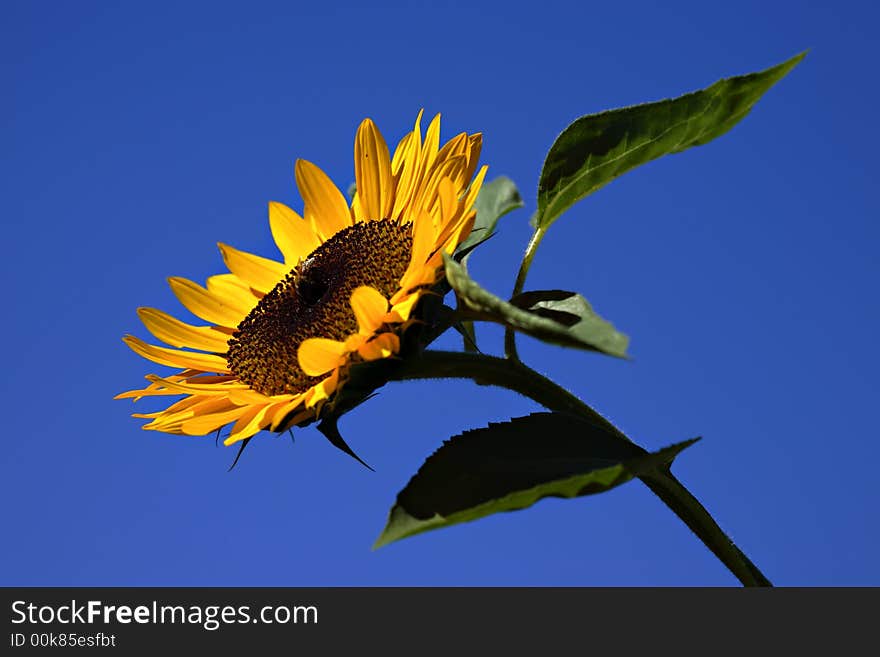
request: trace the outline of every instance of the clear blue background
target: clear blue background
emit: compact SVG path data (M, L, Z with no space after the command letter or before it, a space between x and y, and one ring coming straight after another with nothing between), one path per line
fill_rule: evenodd
M330 446L313 428L299 432L297 441L261 434L230 474L235 448L215 448L213 440L143 432L130 402L111 399L157 369L128 351L119 338L128 331L148 338L134 311L143 304L181 313L163 279L174 274L199 280L223 270L216 240L272 256L265 203L273 199L302 207L292 179L294 158L313 159L344 189L353 178L352 137L361 118L372 116L393 145L410 127L419 108L443 113L444 140L463 130L484 132L483 160L518 183L529 207L504 219L499 235L473 258L474 277L501 294L509 291L526 239L540 165L557 132L580 114L685 93L722 77L765 68L809 47L813 51L740 125L715 143L643 166L584 201L555 225L535 260L528 286L577 288L632 338L632 363L521 340L522 356L605 412L641 444L653 448L700 434L706 438L681 456L675 471L770 578L782 585L880 585L877 470L878 258L876 28L880 14L868 2L584 3L442 3L372 7L342 3L212 3L4 2L0 22L3 254L0 263L7 296L2 327L2 585L734 585L736 581L662 504L637 481L605 495L572 501L544 500L531 509L408 539L375 552L370 550L397 492L442 440L468 428L537 410L511 393L459 383L394 384L344 419L341 427L355 449L378 470L371 473ZM498 352L500 334L489 329L483 347Z

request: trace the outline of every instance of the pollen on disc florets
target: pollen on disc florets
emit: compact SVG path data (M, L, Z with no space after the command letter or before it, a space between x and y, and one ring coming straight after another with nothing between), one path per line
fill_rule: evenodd
M351 294L358 286L369 285L389 298L398 290L400 280L408 268L412 251L412 225L390 220L359 222L336 233L296 266L267 294L263 297L239 325L228 343L227 359L230 370L243 382L265 395L302 393L323 377L309 377L300 368L297 356L299 345L308 338L319 337L342 341L358 330L357 321L350 305Z

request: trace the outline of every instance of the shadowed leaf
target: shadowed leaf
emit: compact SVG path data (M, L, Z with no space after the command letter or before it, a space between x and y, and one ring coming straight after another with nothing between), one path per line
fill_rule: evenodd
M667 466L680 451L696 441L686 441L651 453L608 432L604 427L577 416L561 413L536 413L502 423L490 424L488 428L467 431L449 440L429 458L398 496L385 528L373 547L380 547L396 540L422 532L478 519L495 513L526 508L546 496L573 498L607 491L649 471Z
M512 210L523 207L524 203L514 182L503 175L483 185L474 204L476 215L474 226L469 236L456 250L456 256L459 260L472 251L475 247L489 239L492 235L499 219Z

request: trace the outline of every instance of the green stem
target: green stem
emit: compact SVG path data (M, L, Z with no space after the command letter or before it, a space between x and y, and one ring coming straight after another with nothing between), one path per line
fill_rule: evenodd
M772 586L771 582L760 570L733 542L718 525L700 502L671 472L668 467L661 471L656 471L642 476L641 480L653 492L678 516L734 575L746 586Z
M547 378L518 361L471 353L427 351L418 358L404 360L401 367L393 377L398 380L445 378L468 378L480 384L503 387L519 393L554 411L570 412L600 423L620 439L633 442L607 419L577 397ZM772 586L770 582L752 562L735 545L696 498L666 468L643 475L639 478L668 506L745 586Z
M528 272L537 249L546 233L545 229L537 226L526 248L517 276L511 297L520 294L523 290ZM507 328L505 334L505 355L510 359L519 362L515 339L515 331L511 328Z

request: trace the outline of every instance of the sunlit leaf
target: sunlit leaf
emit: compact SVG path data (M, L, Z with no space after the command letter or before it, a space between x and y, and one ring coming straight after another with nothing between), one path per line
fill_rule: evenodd
M585 298L575 293L556 290L524 293L507 302L485 290L469 277L465 269L450 257L444 257L447 279L467 309L462 315L467 318L499 323L543 341L566 346L596 351L619 357L625 357L629 338L615 329L613 325L596 314Z
M568 126L555 141L547 155L539 180L535 226L545 229L573 204L627 171L666 154L677 153L691 147L704 144L728 131L748 113L761 96L801 61L806 53L802 53L785 62L763 71L721 80L707 88L675 98L602 112L581 117Z

